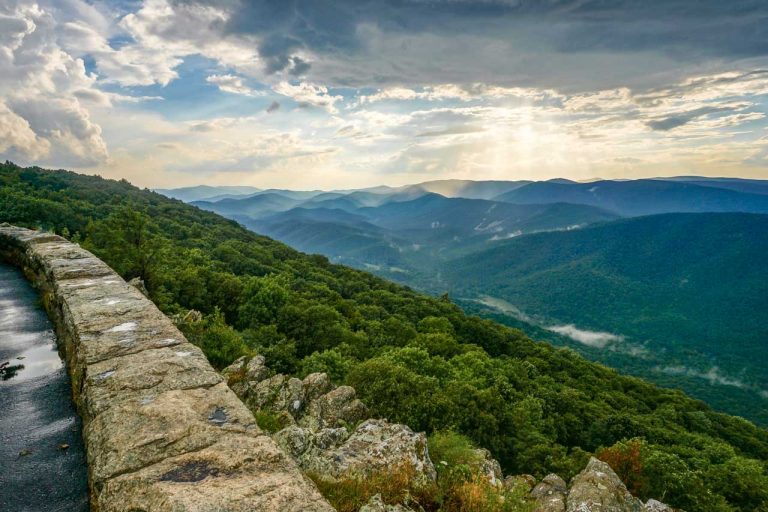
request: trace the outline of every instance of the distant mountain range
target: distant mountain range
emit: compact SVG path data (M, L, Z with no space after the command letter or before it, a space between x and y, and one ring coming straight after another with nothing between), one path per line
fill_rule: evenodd
M448 291L465 309L520 328L535 337L568 346L594 359L669 386L680 387L722 409L768 425L768 372L755 356L768 349L768 322L760 312L768 310L768 180L686 177L615 181L595 179L587 183L559 179L541 182L442 180L406 186L340 191L249 191L238 196L214 187L183 193L212 196L192 203L236 220L253 230L287 243L303 251L319 253L339 262L358 267L436 294Z
M155 191L169 197L187 202L199 200L215 200L227 197L245 196L246 195L260 192L259 188L244 186L213 186L201 185L197 186L169 189L155 189Z
M624 216L634 216L676 212L726 212L733 211L757 213L768 213L768 196L763 192L767 183L761 182L750 184L743 182L708 180L684 181L660 180L636 180L634 181L600 181L589 183L570 183L540 182L532 183L497 196L494 200L518 204L535 204L561 202L589 205L602 208ZM757 192L744 192L751 189Z
M597 222L616 219L617 215L591 206L557 203L545 205L517 205L478 199L449 198L433 193L424 193L415 199L406 200L413 191L399 191L386 197L371 197L372 193L358 192L339 197L322 194L301 202L275 193L260 194L243 199L226 199L214 202L192 202L197 206L237 220L253 230L280 240L304 251L322 253L335 260L362 267L395 267L395 272L429 271L437 261L487 247L494 242L532 232L575 228ZM377 206L364 205L384 203Z

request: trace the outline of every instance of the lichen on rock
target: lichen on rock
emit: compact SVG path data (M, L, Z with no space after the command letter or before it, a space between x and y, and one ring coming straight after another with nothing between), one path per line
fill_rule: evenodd
M349 386L334 387L325 373L313 373L301 380L270 372L266 367L263 356L256 356L250 359L240 358L222 372L232 388L257 416L266 412L281 418L288 417L286 426L272 435L279 445L294 458L305 471L332 479L351 478L364 478L373 473L408 464L414 468L419 478L433 483L437 474L428 453L426 434L413 432L407 425L389 423L380 419L368 419L370 415L367 408L356 396L355 390ZM487 470L497 478L501 479L501 472L497 462L488 455Z

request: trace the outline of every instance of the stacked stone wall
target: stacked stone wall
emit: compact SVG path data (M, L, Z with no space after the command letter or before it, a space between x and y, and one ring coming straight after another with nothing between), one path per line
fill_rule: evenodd
M40 293L45 307L56 328L59 347L71 377L73 398L83 421L83 435L87 454L91 509L96 512L129 511L221 511L333 511L295 463L255 423L253 416L211 366L199 348L191 344L156 306L94 255L59 236L2 224L0 229L0 255L5 261L19 266Z

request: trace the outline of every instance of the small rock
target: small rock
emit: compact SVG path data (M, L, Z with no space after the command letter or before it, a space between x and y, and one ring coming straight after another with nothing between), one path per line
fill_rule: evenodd
M370 500L364 506L360 508L359 512L411 512L413 510L401 504L393 505L388 505L384 503L380 494L376 494L370 498Z
M313 373L306 376L303 381L304 395L305 402L310 402L316 399L332 390L332 385L328 376L326 373Z
M674 510L669 506L654 499L650 499L646 503L643 508L643 512L674 512Z
M300 423L314 430L318 430L325 427L337 427L346 424L352 425L365 419L368 415L368 411L364 404L356 398L355 389L349 386L341 386L312 401L309 405L305 416Z
M29 449L24 449L19 452L19 457L23 457L28 456L32 454L32 451Z
M60 449L63 450L67 450L70 446L69 444L65 443L61 443L59 446Z
M146 297L149 295L144 282L141 278L136 277L128 281L128 284L132 286L138 290Z
M182 322L187 323L196 323L201 321L203 317L202 312L195 310L191 310L182 318Z
M528 474L519 475L509 476L505 478L503 485L506 490L510 491L520 487L524 485L526 492L530 492L536 486L537 482L536 478L533 476Z
M481 474L485 476L492 485L499 486L503 484L503 474L499 462L492 458L491 453L486 449L476 449L480 460L478 468Z
M549 474L531 491L530 495L535 501L535 506L534 510L537 512L565 512L566 508L566 503L567 487L565 481L556 474Z
M624 484L608 464L592 457L584 470L573 478L568 495L566 512L636 512L641 510L642 504L628 492Z
M270 372L266 365L264 356L256 355L249 360L246 366L246 377L248 381L260 382L268 377L269 377Z
M356 428L350 435L343 429L324 429L319 432L312 449L307 450L299 460L300 465L307 470L323 474L330 478L351 477L363 477L374 472L385 471L408 464L417 472L416 477L435 482L436 472L428 453L425 433L415 433L406 425L392 424L382 420L367 420ZM328 448L321 448L324 443Z

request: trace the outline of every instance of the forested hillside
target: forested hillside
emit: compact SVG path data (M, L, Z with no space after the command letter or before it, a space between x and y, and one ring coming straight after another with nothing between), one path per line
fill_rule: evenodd
M324 257L304 255L216 215L131 185L67 172L18 167L9 163L0 166L0 221L52 230L82 243L127 278L142 277L153 299L168 315L199 309L204 319L185 328L189 339L202 347L213 364L221 368L242 354L258 352L278 371L302 375L314 371L327 371L337 383L350 383L374 413L430 433L451 428L490 450L510 472L543 474L551 470L568 477L583 467L590 452L624 462L618 472L643 497L657 497L689 511L750 511L768 508L768 432L742 419L718 413L680 392L663 389L587 361L573 352L529 340L519 331L465 314L446 296L434 299L363 272L329 263Z
M768 424L768 374L761 356L765 353L768 336L768 323L761 311L768 311L768 268L764 262L768 249L768 215L734 213L670 214L622 220L568 232L544 233L508 240L489 250L450 263L443 276L459 297L491 296L509 302L542 326L573 325L583 330L613 333L616 339L584 340L578 350L590 351L589 356L670 386L679 386L719 408Z

